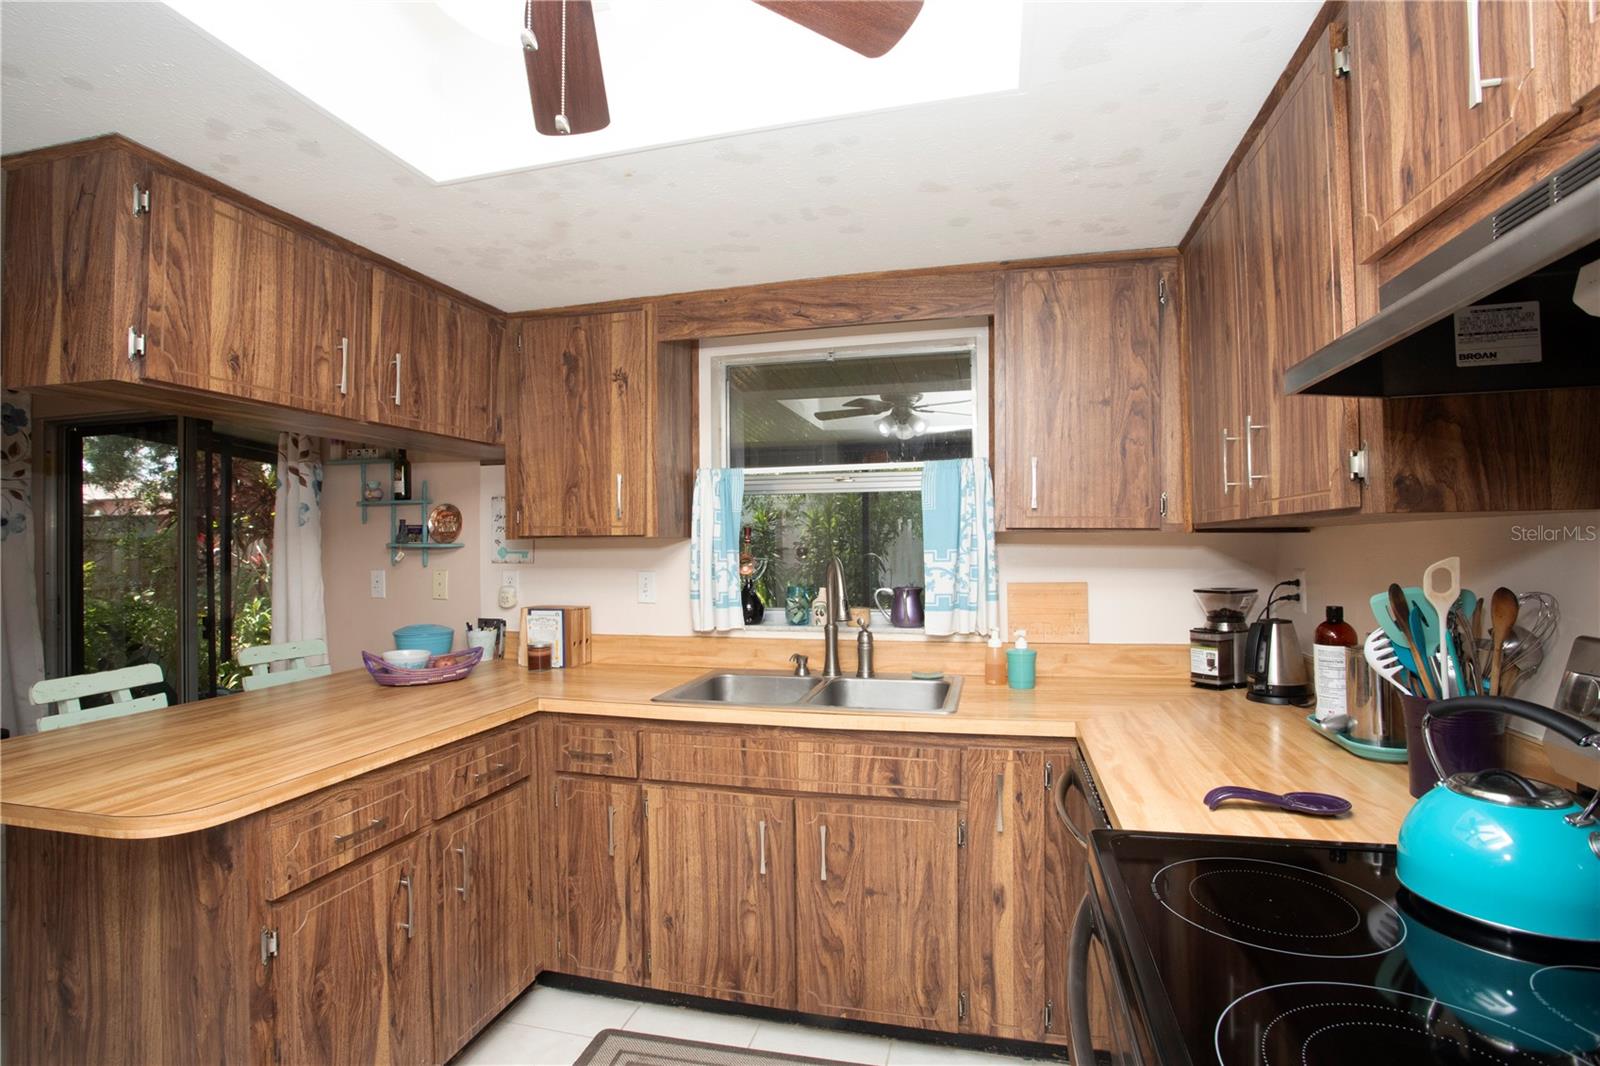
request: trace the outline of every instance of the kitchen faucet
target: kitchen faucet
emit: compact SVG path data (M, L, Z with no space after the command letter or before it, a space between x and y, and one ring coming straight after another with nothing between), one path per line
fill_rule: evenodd
M824 628L824 662L821 675L826 678L835 678L841 676L838 660L839 621L848 622L849 617L845 591L845 581L842 565L836 554L829 561L825 569L824 584L828 611Z

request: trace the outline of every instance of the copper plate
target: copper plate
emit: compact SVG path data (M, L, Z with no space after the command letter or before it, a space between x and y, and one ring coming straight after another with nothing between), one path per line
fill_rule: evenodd
M454 543L461 534L463 521L462 512L454 504L439 504L430 509L427 517L428 535L432 542L443 544Z

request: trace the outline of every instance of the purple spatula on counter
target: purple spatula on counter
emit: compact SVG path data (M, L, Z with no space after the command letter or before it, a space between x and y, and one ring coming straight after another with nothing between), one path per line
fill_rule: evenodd
M1246 787L1229 785L1211 789L1204 797L1205 805L1214 810L1225 801L1238 800L1275 806L1291 812L1326 817L1341 815L1353 809L1350 801L1338 796L1316 792L1300 791L1278 794Z

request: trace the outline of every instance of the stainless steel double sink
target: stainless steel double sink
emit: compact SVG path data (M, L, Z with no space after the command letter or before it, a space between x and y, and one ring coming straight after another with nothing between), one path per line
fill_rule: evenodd
M951 714L957 709L963 678L952 675L926 679L903 675L880 675L872 678L801 676L779 671L720 671L709 673L654 697L652 702L679 704L728 704L833 711Z

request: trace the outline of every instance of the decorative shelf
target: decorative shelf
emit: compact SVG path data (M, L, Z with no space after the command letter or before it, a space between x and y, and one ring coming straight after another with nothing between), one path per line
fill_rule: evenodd
M425 569L429 564L429 556L432 551L460 549L466 545L462 542L440 543L430 540L426 521L429 508L433 505L427 481L420 484L420 492L415 498L406 500L357 500L357 505L360 511L362 524L367 524L369 510L375 508L386 509L392 513L397 509L418 507L423 539L414 542L402 543L391 540L385 543L390 553L390 565L397 565L401 560L398 553L416 550L420 555L421 564ZM370 465L380 465L393 471L393 459L345 459L329 461L327 465L360 466L360 479L363 489L367 481L366 468Z

